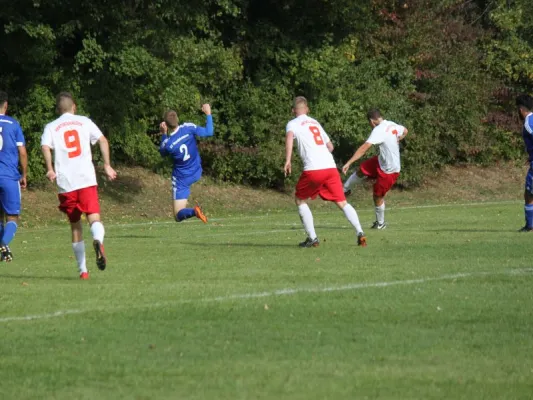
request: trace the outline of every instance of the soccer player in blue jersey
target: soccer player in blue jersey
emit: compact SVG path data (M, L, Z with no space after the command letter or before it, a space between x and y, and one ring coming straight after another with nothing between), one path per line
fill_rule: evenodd
M6 115L8 104L8 94L0 90L0 200L2 212L2 218L0 222L0 259L7 262L12 261L13 256L9 246L15 235L18 225L18 221L21 209L21 194L20 189L26 187L27 167L27 154L23 132L18 122L14 119ZM20 163L22 174L19 171L19 162Z
M521 95L516 98L516 106L517 106L520 119L524 121L524 124L522 133L528 155L528 159L529 169L526 177L524 198L525 202L525 226L518 231L521 232L529 232L533 231L533 98L528 95Z
M210 104L204 104L201 109L206 115L206 127L200 127L190 123L184 123L180 126L177 111L171 110L167 111L164 116L164 120L160 125L160 131L162 134L162 138L159 151L162 156L170 156L173 161L172 183L173 195L173 210L176 221L180 222L193 217L199 218L202 222L207 223L207 218L198 204L193 208L187 208L187 204L190 193L191 186L201 178L202 174L201 160L197 146L196 137L213 137L214 129Z

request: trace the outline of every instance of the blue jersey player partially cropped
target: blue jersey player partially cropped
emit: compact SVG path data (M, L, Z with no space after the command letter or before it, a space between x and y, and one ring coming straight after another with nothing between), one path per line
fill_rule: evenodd
M516 102L520 119L524 121L522 133L528 155L528 161L529 169L526 177L524 198L525 202L525 226L519 230L522 232L529 232L533 231L533 98L528 95L521 95L517 97Z
M2 217L0 221L0 257L2 261L10 262L13 258L9 245L15 235L17 229L19 216L21 211L21 187L26 188L27 164L27 155L24 136L21 128L17 120L6 115L8 104L8 98L7 93L0 91L0 198ZM19 170L19 163L21 168L22 174Z
M173 200L173 210L176 221L180 222L193 217L197 217L205 223L207 223L207 218L198 204L193 208L187 208L187 204L191 191L191 186L201 178L202 174L202 169L201 160L196 141L198 137L208 137L213 136L214 130L213 121L209 104L204 104L201 109L206 115L206 127L200 127L190 123L184 123L179 126L179 119L176 111L172 110L167 111L164 116L164 120L160 125L160 130L162 137L160 148L161 155L171 157L173 162L172 180Z

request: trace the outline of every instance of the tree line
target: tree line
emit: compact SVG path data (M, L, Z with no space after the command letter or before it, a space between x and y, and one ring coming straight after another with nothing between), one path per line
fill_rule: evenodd
M212 103L216 130L215 139L200 143L205 169L214 179L270 187L283 187L287 182L282 172L284 128L290 116L291 99L302 94L310 100L311 114L320 120L336 145L335 156L339 163L346 160L370 132L365 116L370 107L379 107L387 117L409 127L412 134L403 147L403 185L419 183L427 172L451 163L488 163L522 158L520 128L513 105L514 95L533 90L533 25L530 21L529 0L282 0L209 0L194 2L183 0L96 0L89 2L69 0L22 0L0 3L0 88L10 93L10 113L19 119L27 137L30 166L30 182L41 182L45 174L40 155L40 137L44 124L54 118L54 95L66 89L77 97L79 112L90 116L109 138L114 162L163 171L167 165L160 157L149 133L156 131L165 108L177 108L181 120L202 124L201 103Z

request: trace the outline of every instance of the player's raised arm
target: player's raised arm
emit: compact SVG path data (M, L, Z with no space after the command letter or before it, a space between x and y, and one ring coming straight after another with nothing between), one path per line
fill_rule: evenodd
M161 156L165 156L168 155L168 150L167 152L166 146L168 139L168 135L167 137L168 131L168 127L165 121L164 121L162 122L161 122L159 127L160 129L160 134L162 135L159 150Z
M214 132L214 128L213 119L211 113L211 108L209 104L205 104L202 107L202 111L205 113L206 117L206 127L197 127L196 130L196 135L200 137L208 137L213 136Z

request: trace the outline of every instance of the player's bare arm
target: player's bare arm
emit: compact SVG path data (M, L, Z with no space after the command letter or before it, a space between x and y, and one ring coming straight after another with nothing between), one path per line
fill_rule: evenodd
M332 153L334 149L334 146L331 141L327 143L326 146L330 153Z
M104 170L108 178L108 179L113 180L116 178L117 174L115 170L111 167L110 158L109 144L107 140L104 136L101 136L98 140L99 145L104 162Z
M19 156L19 160L21 168L21 174L22 176L20 180L20 184L21 188L26 188L27 186L27 178L28 160L27 151L25 146L19 146L18 148Z
M49 179L52 183L56 178L56 174L54 170L53 165L52 154L51 149L49 146L43 145L42 147L42 151L45 161L47 171L46 175L47 179Z
M286 160L284 168L285 177L291 174L292 170L291 164L292 154L293 149L294 135L292 131L288 131L286 135Z
M352 164L364 156L365 153L371 148L372 144L368 142L366 142L362 145L361 145L347 163L343 166L342 171L345 175L346 174Z

